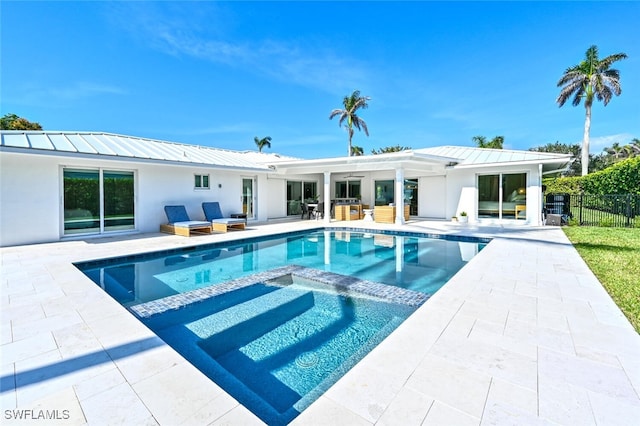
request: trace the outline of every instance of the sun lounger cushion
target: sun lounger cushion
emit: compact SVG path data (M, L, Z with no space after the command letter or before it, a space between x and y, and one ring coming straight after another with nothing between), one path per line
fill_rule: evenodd
M239 218L225 218L222 213L220 206L218 202L203 202L202 207L206 218L212 225L213 230L217 232L226 232L230 229L245 229L245 219Z
M222 213L221 209L218 202L203 202L202 207L205 214L206 219L214 223L222 223L227 225L245 223L244 219L229 218L225 218Z
M207 221L191 221L187 213L186 208L182 205L178 205L174 206L165 206L164 208L168 221L168 225L161 225L161 232L176 234L186 236L190 236L192 231L197 231L207 233L211 233L211 223Z

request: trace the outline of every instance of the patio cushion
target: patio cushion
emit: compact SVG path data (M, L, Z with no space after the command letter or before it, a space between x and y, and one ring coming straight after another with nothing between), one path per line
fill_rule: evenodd
M244 219L229 218L225 218L222 213L220 206L218 202L203 202L202 205L206 220L217 223L234 224L245 223Z

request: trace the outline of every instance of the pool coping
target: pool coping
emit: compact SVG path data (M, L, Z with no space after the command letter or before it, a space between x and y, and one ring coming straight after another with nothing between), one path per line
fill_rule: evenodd
M297 424L405 424L440 423L478 424L487 422L613 424L640 417L640 338L558 228L465 226L434 221L413 221L402 226L385 226L380 229L493 238L492 242L394 332L293 422ZM145 423L150 424L262 424L259 420L197 371L74 267L72 262L193 244L195 240L156 234L2 248L2 409L33 410L57 410L69 416L69 424ZM292 228L311 229L319 224L298 222L254 227L250 233L268 235ZM234 240L241 233L199 237L197 243ZM358 224L354 228L374 229L378 225Z

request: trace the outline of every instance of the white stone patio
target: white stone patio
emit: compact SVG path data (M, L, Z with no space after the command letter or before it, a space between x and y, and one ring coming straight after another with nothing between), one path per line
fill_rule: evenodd
M503 227L478 227L445 222L413 221L401 227L359 222L333 222L331 226L352 226L495 237L491 243L391 335L293 422L300 425L541 424L617 425L638 424L640 417L640 338L575 251L559 228ZM104 258L322 226L322 222L300 221L252 226L246 231L189 238L159 234L79 240L1 249L1 399L3 424L49 424L40 420L16 420L16 416L58 415L55 424L244 425L262 422L182 358L70 263L75 261Z

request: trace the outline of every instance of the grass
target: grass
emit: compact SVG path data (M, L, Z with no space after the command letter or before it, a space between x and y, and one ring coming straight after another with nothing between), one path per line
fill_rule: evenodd
M640 333L640 229L587 227L563 227L564 232L593 272L631 323L638 333Z

